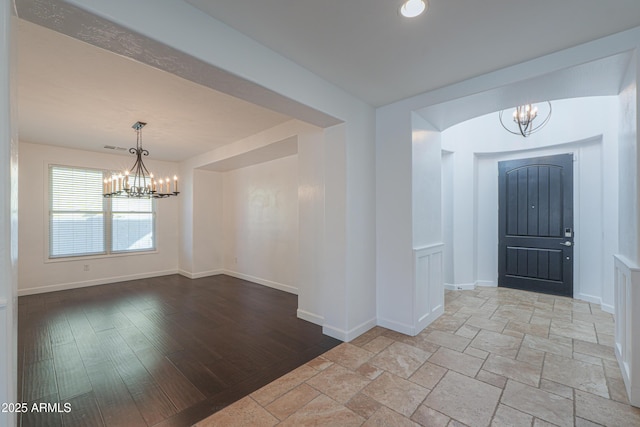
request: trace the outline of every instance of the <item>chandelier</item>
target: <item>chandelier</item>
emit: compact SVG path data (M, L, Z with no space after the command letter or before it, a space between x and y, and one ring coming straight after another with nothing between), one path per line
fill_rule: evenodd
M137 143L136 148L130 148L129 153L136 155L136 160L132 168L121 173L111 173L110 177L104 179L103 196L109 198L117 197L122 198L165 198L178 195L178 178L174 175L172 183L168 177L165 179L155 179L153 174L149 172L142 160L142 156L148 156L149 152L142 148L142 129L147 123L138 121L131 127L136 131L137 139Z
M538 106L531 104L517 106L512 115L513 121L516 125L511 129L503 122L503 115L504 111L500 111L499 116L500 122L504 129L513 134L519 135L526 137L538 131L546 125L550 118L552 109L551 107L551 103L547 101L548 111L545 118L536 125L535 126L534 121L538 116Z

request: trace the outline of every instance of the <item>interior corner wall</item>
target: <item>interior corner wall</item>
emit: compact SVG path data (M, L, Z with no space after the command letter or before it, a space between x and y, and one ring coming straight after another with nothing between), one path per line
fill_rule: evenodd
M637 94L637 81L640 70L638 54L635 50L621 85L618 108L619 112L619 166L618 170L619 184L619 253L635 263L640 264L639 216L638 204L640 199L640 190L638 170L639 161L638 142L638 103L640 99Z
M228 274L295 294L298 292L298 155L293 155L223 173L223 214L224 270Z
M100 169L122 170L130 165L130 158L121 156L36 144L21 142L19 162L19 192L30 195L19 199L19 280L18 287L20 295L54 291L178 273L178 212L180 196L156 201L156 252L59 259L61 260L48 260L48 165L53 164ZM178 174L178 165L174 163L148 160L147 166L161 176Z
M324 131L317 129L309 132L303 132L298 135L298 260L298 305L297 316L318 325L323 325L325 320L323 304L324 298L324 286L325 210L325 187Z
M17 306L17 248L18 220L17 216L18 180L17 172L18 168L17 109L16 91L15 83L17 64L15 52L13 2L5 1L0 3L0 231L0 341L3 347L0 351L0 402L17 402ZM0 416L0 427L8 427L16 425L16 413L1 411Z
M408 308L413 306L413 282L412 177L412 132L411 113L402 108L391 105L377 109L376 134L376 247L377 313L379 325L396 331L409 334L413 331L412 312Z
M222 273L224 262L223 258L224 246L223 203L223 174L218 172L196 169L193 173L193 208L192 213L193 241L193 263L191 277L198 278Z

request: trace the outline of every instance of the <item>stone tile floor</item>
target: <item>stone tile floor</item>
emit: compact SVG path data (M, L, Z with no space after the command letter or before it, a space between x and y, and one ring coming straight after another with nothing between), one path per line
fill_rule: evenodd
M344 343L199 423L198 427L219 426L308 426L492 426L578 426L640 426L640 409L630 407L613 348L614 325L612 315L602 311L598 305L570 299L501 288L481 288L471 291L447 291L444 315L414 338L379 327L374 328L350 343Z

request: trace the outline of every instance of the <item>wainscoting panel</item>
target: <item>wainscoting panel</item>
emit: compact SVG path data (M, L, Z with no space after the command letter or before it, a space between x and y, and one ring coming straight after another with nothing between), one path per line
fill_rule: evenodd
M625 384L630 403L635 406L640 406L640 268L634 263L622 256L614 255L615 273L615 351Z
M430 324L444 312L443 256L444 243L436 244L414 249L414 328L413 335L416 335Z

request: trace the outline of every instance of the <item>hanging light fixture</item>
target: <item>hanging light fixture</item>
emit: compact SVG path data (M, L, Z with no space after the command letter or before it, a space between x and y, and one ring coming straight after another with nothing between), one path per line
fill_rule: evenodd
M137 141L136 148L130 148L129 153L136 155L136 160L132 168L121 173L112 173L110 177L104 180L103 197L109 197L132 198L165 198L178 195L178 178L174 174L173 184L169 178L156 180L143 163L142 156L148 156L149 152L142 148L142 129L147 123L138 121L131 127L136 131Z
M534 125L534 121L538 116L538 107L533 104L527 104L516 107L512 115L513 121L516 125L511 129L503 122L503 115L504 111L500 111L499 116L500 122L504 129L513 134L519 135L526 137L538 131L548 123L552 112L551 103L547 101L548 108L548 112L543 120L539 120L537 125Z
M423 13L428 7L428 0L406 0L400 8L400 12L402 16L409 18L417 17Z

